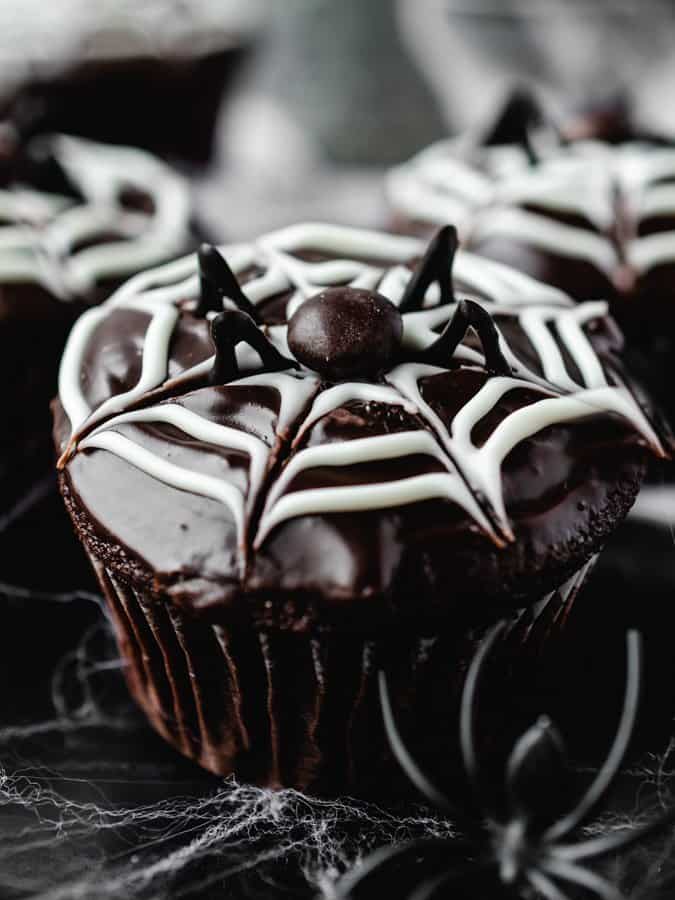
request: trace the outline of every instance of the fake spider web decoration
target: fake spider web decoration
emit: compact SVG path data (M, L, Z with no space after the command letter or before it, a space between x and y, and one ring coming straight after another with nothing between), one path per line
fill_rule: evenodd
M5 699L0 726L0 897L37 900L86 900L170 898L335 898L339 876L355 868L373 849L421 838L460 839L454 823L419 803L377 805L348 798L321 800L290 790L274 792L207 775L177 755L154 734L128 698L115 645L98 595L87 591L43 592L0 585L0 600L5 636L20 645L15 656L23 662L1 694ZM650 757L623 774L627 798L585 833L588 837L642 824L666 804L675 778L675 740L662 757ZM675 885L675 834L671 831L668 838L637 848L601 870L631 900L666 900ZM22 633L66 621L54 638L59 652L33 679L33 688L24 688L39 661L21 647Z

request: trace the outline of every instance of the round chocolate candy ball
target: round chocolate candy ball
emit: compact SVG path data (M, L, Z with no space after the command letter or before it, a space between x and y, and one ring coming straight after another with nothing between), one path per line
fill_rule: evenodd
M288 346L298 361L328 380L336 381L372 375L386 368L392 363L401 343L403 327L401 315L396 307L385 297L375 292L343 286L326 289L303 303L292 316L288 325Z

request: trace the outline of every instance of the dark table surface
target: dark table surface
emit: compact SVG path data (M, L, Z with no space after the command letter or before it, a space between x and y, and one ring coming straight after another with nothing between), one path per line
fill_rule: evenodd
M0 531L0 557L4 566L0 605L0 897L81 898L240 897L331 897L335 877L376 846L421 836L454 836L454 823L420 804L388 797L371 804L346 797L333 801L308 798L291 791L276 793L215 778L180 757L152 732L128 698L112 637L94 585L72 540L58 499L47 480L31 505ZM585 778L601 758L615 726L623 679L623 632L631 624L645 631L646 663L642 714L634 749L600 830L636 822L668 799L672 777L669 752L675 682L670 615L675 577L673 537L668 523L668 493L663 491L663 509L649 496L642 513L619 531L577 604L570 625L573 647L536 686L536 704L548 709L571 739L572 757ZM640 898L668 896L670 842L621 860L620 881L641 887Z

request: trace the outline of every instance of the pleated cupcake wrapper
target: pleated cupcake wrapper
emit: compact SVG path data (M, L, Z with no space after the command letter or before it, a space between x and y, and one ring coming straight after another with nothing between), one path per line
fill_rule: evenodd
M329 793L347 790L377 791L377 787L398 774L384 735L377 683L379 668L386 670L392 698L401 725L422 760L454 751L457 729L457 707L466 669L485 630L459 634L414 635L408 627L373 638L342 631L320 630L310 634L217 625L187 615L133 587L92 559L109 605L129 688L155 729L178 750L211 771L268 786L289 786ZM587 565L562 588L511 618L496 650L510 666L514 659L533 661L567 616L587 572Z

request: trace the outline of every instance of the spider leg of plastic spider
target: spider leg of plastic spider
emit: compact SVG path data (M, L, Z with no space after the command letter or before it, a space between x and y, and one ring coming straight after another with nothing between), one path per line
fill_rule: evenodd
M488 866L483 864L448 870L425 880L409 894L407 900L431 900L437 892L443 888L467 875L474 876L477 871L486 869Z
M567 894L549 877L543 873L536 870L528 870L526 873L526 879L533 888L546 900L570 900Z
M410 780L431 803L451 813L455 813L455 808L447 796L428 779L415 761L405 745L397 727L390 699L385 671L380 670L378 677L379 694L385 730L391 748L397 761Z
M397 845L381 847L369 854L359 866L341 878L336 887L336 900L342 900L349 897L360 885L385 865L405 856L426 853L433 849L437 849L442 853L447 853L447 841L440 838L424 838L405 842Z
M473 658L468 670L462 694L460 714L460 742L463 764L470 782L477 795L482 791L480 787L479 766L474 737L476 696L484 665L497 640L506 627L506 621L500 621L489 630Z
M552 842L568 834L591 816L605 797L619 770L633 733L638 710L641 680L642 646L641 635L633 630L627 633L627 675L623 709L618 729L612 746L603 765L575 808L552 825L542 836L545 841Z
M602 900L624 900L623 894L607 880L590 870L567 861L549 859L541 865L545 874L550 875L591 892Z

